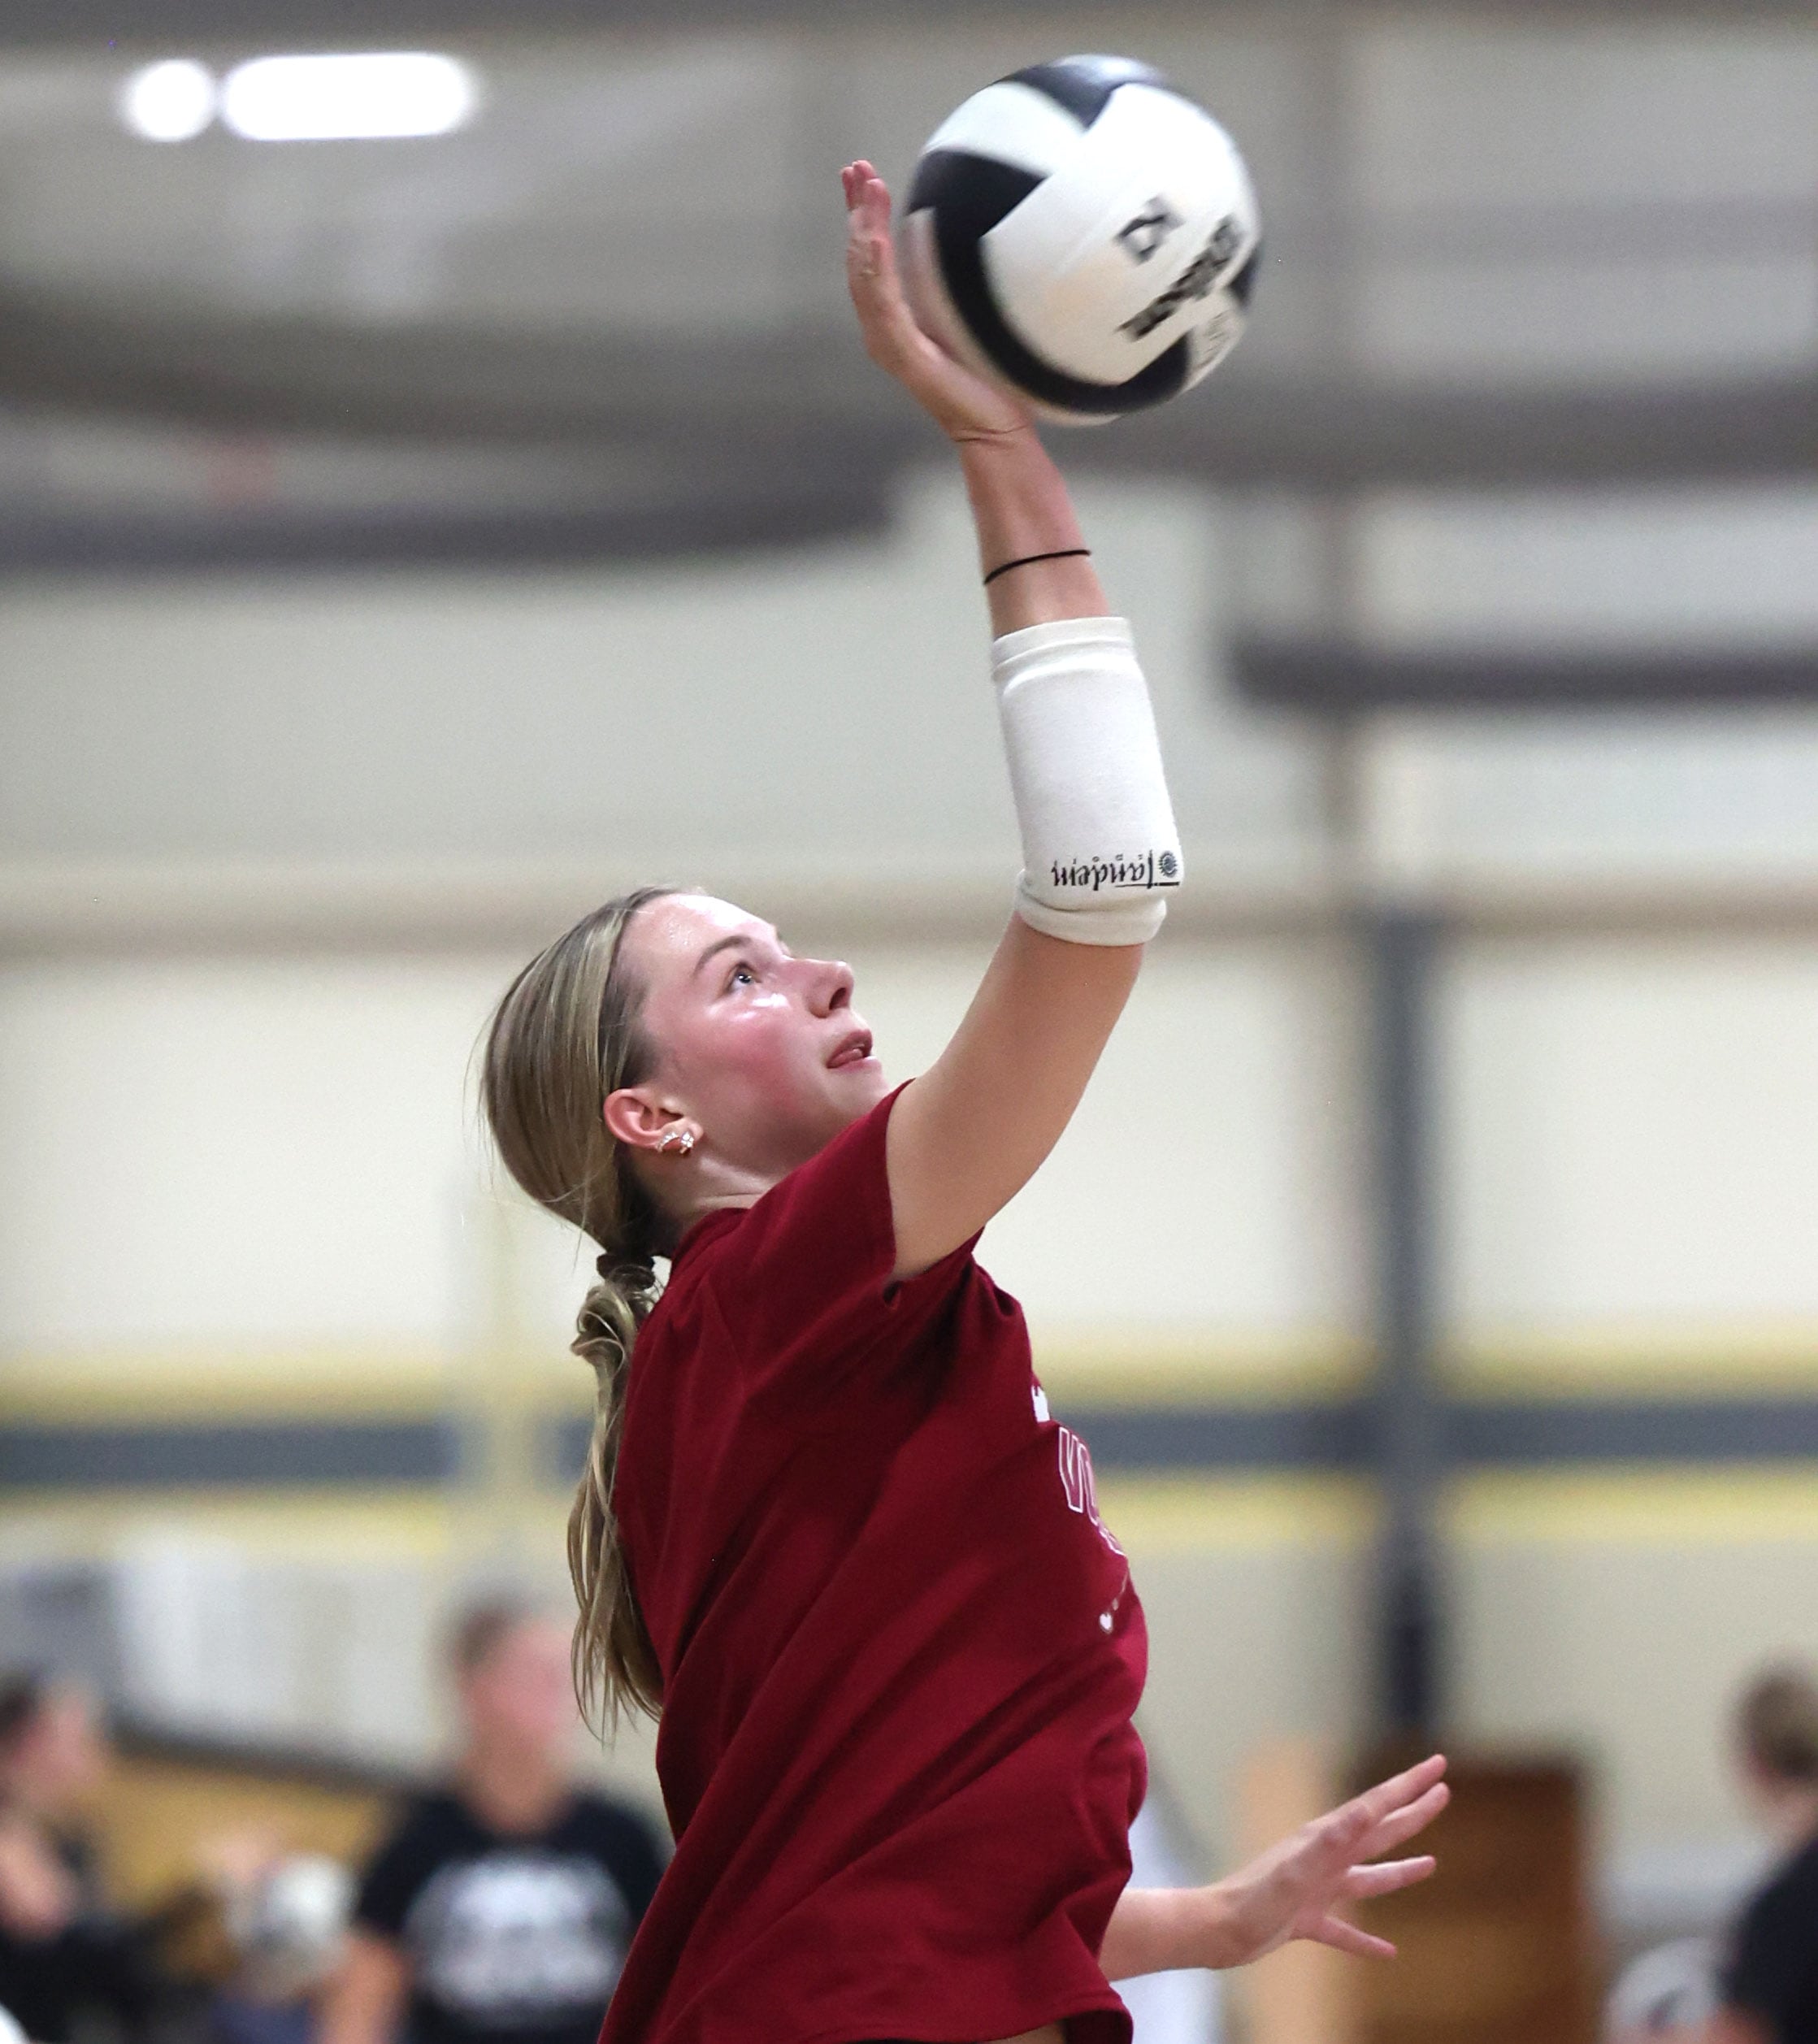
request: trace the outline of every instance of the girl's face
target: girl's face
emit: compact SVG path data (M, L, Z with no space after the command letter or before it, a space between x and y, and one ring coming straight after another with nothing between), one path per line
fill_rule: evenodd
M728 903L707 896L679 895L659 898L639 912L622 935L624 962L645 989L639 1024L657 1059L644 1083L611 1096L606 1109L614 1134L646 1148L666 1123L680 1117L700 1130L698 1156L769 1184L795 1169L883 1097L887 1087L866 1026L852 1007L853 974L844 964L796 957L770 925Z

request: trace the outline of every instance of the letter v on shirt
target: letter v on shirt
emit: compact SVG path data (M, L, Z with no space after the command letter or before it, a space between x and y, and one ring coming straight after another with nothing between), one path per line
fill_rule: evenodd
M892 1096L748 1209L710 1214L685 1238L665 1295L641 1334L631 1374L616 1503L629 1569L665 1680L657 1764L678 1849L635 1942L607 2020L603 2044L828 2044L840 2037L1006 2036L1068 2018L1072 2044L1129 2044L1129 2020L1096 1955L1129 1868L1127 1832L1147 1786L1143 1751L1131 1721L1146 1669L1146 1634L1125 1557L1100 1521L1085 1444L1053 1421L1034 1375L1022 1310L978 1267L970 1243L906 1283L891 1282L895 1252L883 1149Z

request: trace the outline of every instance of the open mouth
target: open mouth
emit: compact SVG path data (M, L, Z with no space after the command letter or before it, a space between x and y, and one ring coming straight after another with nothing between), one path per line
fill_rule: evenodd
M865 1061L869 1059L872 1052L873 1039L870 1031L862 1031L855 1032L844 1039L827 1061L830 1069L841 1069Z

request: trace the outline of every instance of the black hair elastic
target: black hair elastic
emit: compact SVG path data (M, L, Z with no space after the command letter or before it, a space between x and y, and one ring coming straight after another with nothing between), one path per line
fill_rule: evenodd
M1090 548L1082 546L1036 553L1004 562L986 574L982 581L987 587L1000 576L1016 568L1046 561L1090 555Z

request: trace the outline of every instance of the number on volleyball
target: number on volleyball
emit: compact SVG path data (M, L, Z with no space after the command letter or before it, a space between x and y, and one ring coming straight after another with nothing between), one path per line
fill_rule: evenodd
M902 228L902 265L909 303L925 328L964 362L1013 388L1039 415L1061 423L1097 423L1166 399L1199 381L1228 353L1243 330L1260 245L1257 207L1246 167L1225 128L1149 67L1115 56L1075 56L1020 70L967 99L928 141L911 181Z

